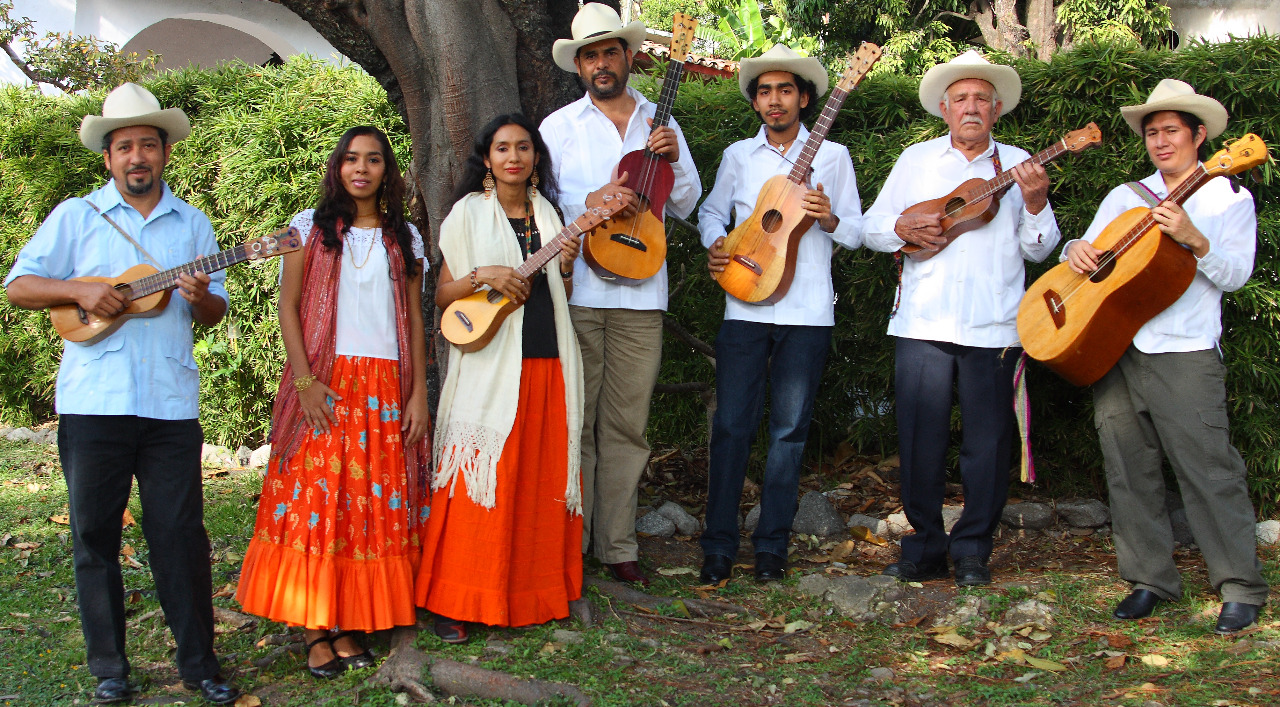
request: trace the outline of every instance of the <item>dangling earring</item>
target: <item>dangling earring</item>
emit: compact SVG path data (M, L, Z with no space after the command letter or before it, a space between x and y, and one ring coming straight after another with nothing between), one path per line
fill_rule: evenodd
M483 181L484 195L484 199L490 199L496 186L496 184L491 169L489 169Z
M537 186L539 185L540 179L538 174L535 169L531 176L530 185L530 193L529 195L531 199L538 196Z

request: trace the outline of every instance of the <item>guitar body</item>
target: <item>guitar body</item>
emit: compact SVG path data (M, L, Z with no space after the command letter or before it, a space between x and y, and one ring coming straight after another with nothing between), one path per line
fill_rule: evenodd
M646 157L644 150L636 150L624 156L617 166L615 174L628 173L628 179L625 185L639 195L641 203L635 217L611 219L583 237L582 254L586 262L600 278L634 286L658 273L665 261L667 246L665 236L664 209L674 184L674 172L666 159Z
M752 214L727 235L724 246L731 258L724 271L714 276L727 293L747 303L775 303L785 296L793 279L799 242L815 221L803 208L803 197L808 188L782 175L777 175L764 182Z
M469 353L482 349L491 341L508 315L520 306L496 290L488 289L456 300L447 307L441 317L441 332L447 340L460 350Z
M927 260L938 254L958 236L981 227L992 221L998 212L1000 203L997 195L980 196L989 182L981 178L974 178L966 181L946 196L918 203L904 210L902 214L949 214L941 219L942 236L947 240L937 251L930 251L918 245L909 243L900 248L901 252L914 260L921 261Z
M119 329L126 321L136 318L154 317L162 313L169 301L173 290L169 289L132 300L124 311L115 317L103 318L82 310L78 305L72 304L53 306L49 310L51 321L58 334L64 339L86 345L95 344ZM156 273L156 269L148 264L139 264L127 270L117 278L99 277L86 277L72 278L76 281L105 283L117 288L127 295L130 291L128 283Z
M1197 272L1194 254L1165 235L1156 226L1147 230L1120 256L1088 277L1074 272L1066 261L1054 267L1029 287L1018 309L1017 328L1026 354L1042 362L1074 384L1085 386L1096 382L1117 363L1142 325L1174 303L1188 288ZM1121 214L1106 227L1093 244L1096 248L1109 251L1151 211L1141 206Z

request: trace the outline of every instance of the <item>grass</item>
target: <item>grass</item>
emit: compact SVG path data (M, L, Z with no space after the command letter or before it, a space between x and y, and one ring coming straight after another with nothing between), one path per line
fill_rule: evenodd
M600 622L589 630L566 622L521 629L477 629L470 644L448 647L424 631L417 645L428 653L511 673L576 684L599 705L870 704L970 705L1140 705L1151 699L1167 705L1266 705L1280 702L1276 672L1280 667L1280 616L1268 607L1258 628L1241 638L1219 638L1210 631L1218 603L1207 587L1198 554L1180 551L1188 597L1162 607L1152 619L1119 625L1108 614L1126 588L1115 578L1109 541L1093 538L1039 539L1022 549L1045 564L1077 568L1050 571L1024 563L1021 573L997 564L997 587L959 592L944 581L927 585L940 601L913 626L851 625L822 601L798 594L795 577L763 587L740 577L721 592L725 599L750 609L752 616L690 622L676 609L650 616L589 590ZM67 527L49 519L66 514L65 486L52 448L0 441L0 649L0 705L83 705L96 680L87 674L77 616ZM255 665L275 649L256 645L264 637L286 631L281 625L262 622L242 631L220 624L217 649L238 683L270 705L399 705L398 695L364 684L372 669L320 684L302 673L302 656L290 653L261 668ZM188 700L171 662L172 639L160 616L140 527L130 526L123 534L141 568L124 568L133 677L156 704ZM215 606L238 609L230 595L253 521L259 481L252 473L206 479L206 521L214 546ZM978 622L959 631L978 643L968 651L939 644L927 630L959 594L986 597L987 610ZM1036 597L1051 602L1057 612L1042 641L1013 634L999 623L1002 612L1021 601ZM1022 645L1026 656L1062 663L1060 673L987 655L987 644ZM701 593L694 575L655 576L654 594L689 597ZM755 619L781 616L785 622L805 620L813 626L793 633L747 627ZM1280 560L1274 547L1262 550L1268 581L1280 583ZM690 566L692 562L663 555L647 544L643 556L666 566ZM849 561L855 574L871 574L879 560ZM891 678L871 678L871 669L891 668ZM834 570L803 561L800 572ZM558 641L557 629L574 631ZM140 517L135 497L130 512Z

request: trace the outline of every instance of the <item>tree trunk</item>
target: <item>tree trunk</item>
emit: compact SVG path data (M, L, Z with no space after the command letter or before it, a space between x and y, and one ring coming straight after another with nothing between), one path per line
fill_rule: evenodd
M1034 49L1036 58L1047 62L1058 48L1057 26L1053 0L1027 0L1025 13L1026 19L1026 28L1029 34L1029 39Z

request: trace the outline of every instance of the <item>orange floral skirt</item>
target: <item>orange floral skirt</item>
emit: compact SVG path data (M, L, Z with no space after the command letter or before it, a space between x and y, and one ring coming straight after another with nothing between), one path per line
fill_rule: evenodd
M254 532L245 556L236 597L248 613L306 628L372 631L416 623L412 584L420 553L420 541L408 515L412 510L406 503L406 473L401 434L401 396L397 361L364 357L337 356L329 386L343 398L332 403L337 420L327 434L312 430L283 469L274 449L264 480Z
M452 498L447 487L433 493L423 540L423 556L416 582L417 604L448 618L497 626L523 626L568 617L568 602L580 598L582 583L582 516L569 513L565 501L568 453L565 390L559 359L524 359L517 414L496 469L496 504L489 510L473 502L467 495L463 476L459 473Z

